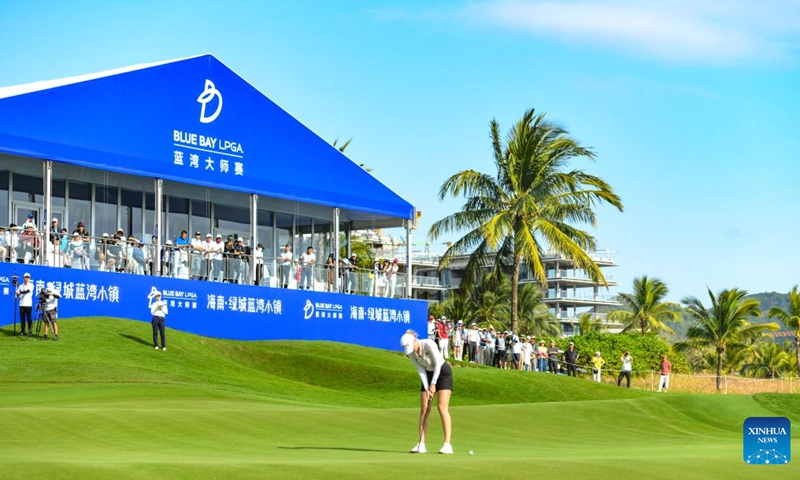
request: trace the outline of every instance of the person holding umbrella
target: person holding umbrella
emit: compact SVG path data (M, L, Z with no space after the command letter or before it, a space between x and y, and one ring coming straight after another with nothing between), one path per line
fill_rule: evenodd
M420 397L419 442L411 449L411 453L426 453L425 440L428 419L433 398L438 397L438 409L442 422L444 437L444 444L438 453L445 454L453 454L451 443L451 418L449 412L449 402L452 394L453 382L452 368L445 361L435 342L427 339L419 340L416 331L408 330L401 338L401 345L405 353L414 365L419 374L421 382Z

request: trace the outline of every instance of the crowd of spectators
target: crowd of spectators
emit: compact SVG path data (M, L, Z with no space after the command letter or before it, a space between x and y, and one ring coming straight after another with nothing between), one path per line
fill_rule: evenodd
M462 320L455 321L442 317L438 319L431 315L428 320L427 329L427 337L437 343L444 358L453 358L458 361L462 361L505 369L510 369L575 376L586 371L581 362L581 356L575 348L574 343L570 342L567 350L561 350L554 341L537 340L536 335L522 336L510 331L496 331L494 327L480 328L474 322L467 327ZM589 361L595 381L600 381L600 370L605 363L598 351Z
M339 276L336 276L336 260L332 252L324 264L319 265L313 247L309 246L300 256L294 256L290 245L284 246L278 257L265 259L263 245L258 243L254 249L242 236L194 232L193 237L184 229L176 238L165 240L161 246L160 263L156 265L156 237L149 242L126 234L122 229L93 237L81 220L70 234L67 228L60 227L58 219L51 219L48 251L43 253L42 233L37 227L32 213L22 227L12 224L8 228L0 227L0 261L37 264L85 270L104 271L243 284L250 283L252 263L255 269L253 277L255 285L268 285L270 261L276 260L272 284L277 287L357 293L382 297L396 297L399 266L398 259L376 259L371 269L359 269L356 255L338 260Z

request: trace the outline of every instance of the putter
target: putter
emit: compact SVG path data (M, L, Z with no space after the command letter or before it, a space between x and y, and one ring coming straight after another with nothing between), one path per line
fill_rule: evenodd
M423 434L426 430L432 402L433 396L431 396L428 400L426 411L422 423L419 434L419 440L418 445L422 443Z

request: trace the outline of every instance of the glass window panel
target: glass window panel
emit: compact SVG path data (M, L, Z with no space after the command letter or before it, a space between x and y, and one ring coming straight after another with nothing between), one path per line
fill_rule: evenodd
M19 174L13 174L13 200L34 203L43 203L43 181L42 177L37 177Z
M153 235L154 231L155 217L155 195L152 193L145 193L145 213L144 226L145 234Z
M168 227L167 237L174 240L180 236L181 231L186 230L188 234L189 206L189 200L184 198L175 197L169 196L168 200L167 229Z
M107 233L111 234L115 233L118 227L117 216L118 188L99 185L95 185L95 213L94 234L99 236L103 233ZM130 229L124 229L126 234L131 235Z
M66 180L53 180L52 185L51 202L52 206L57 207L55 206L64 207L66 204Z
M257 215L257 240L264 248L263 252L265 260L275 256L273 249L274 233L272 225L273 225L273 213L268 211L258 210Z
M194 200L192 203L191 232L192 236L196 230L201 232L201 239L205 240L205 234L210 233L215 234L212 232L211 217L212 203L210 202Z
M91 217L91 192L89 183L75 182L69 181L69 210L67 213L69 224L62 225L70 231L75 230L78 222L83 221L85 224L90 225Z
M122 189L121 194L120 222L121 226L125 232L129 232L138 239L145 239L145 232L143 231L142 216L143 208L142 192Z

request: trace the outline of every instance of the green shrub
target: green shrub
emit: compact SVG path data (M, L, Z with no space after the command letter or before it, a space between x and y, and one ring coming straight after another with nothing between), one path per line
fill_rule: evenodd
M639 333L613 334L590 332L586 334L567 338L555 339L560 349L566 350L570 341L574 342L576 348L580 354L578 363L588 367L590 359L596 351L600 351L602 357L606 362L605 369L617 370L621 369L621 358L624 351L629 350L633 358L633 371L652 370L658 371L662 354L667 354L672 365L673 373L691 374L692 372L688 362L683 353L674 351L669 343L657 336L651 335L643 336Z

